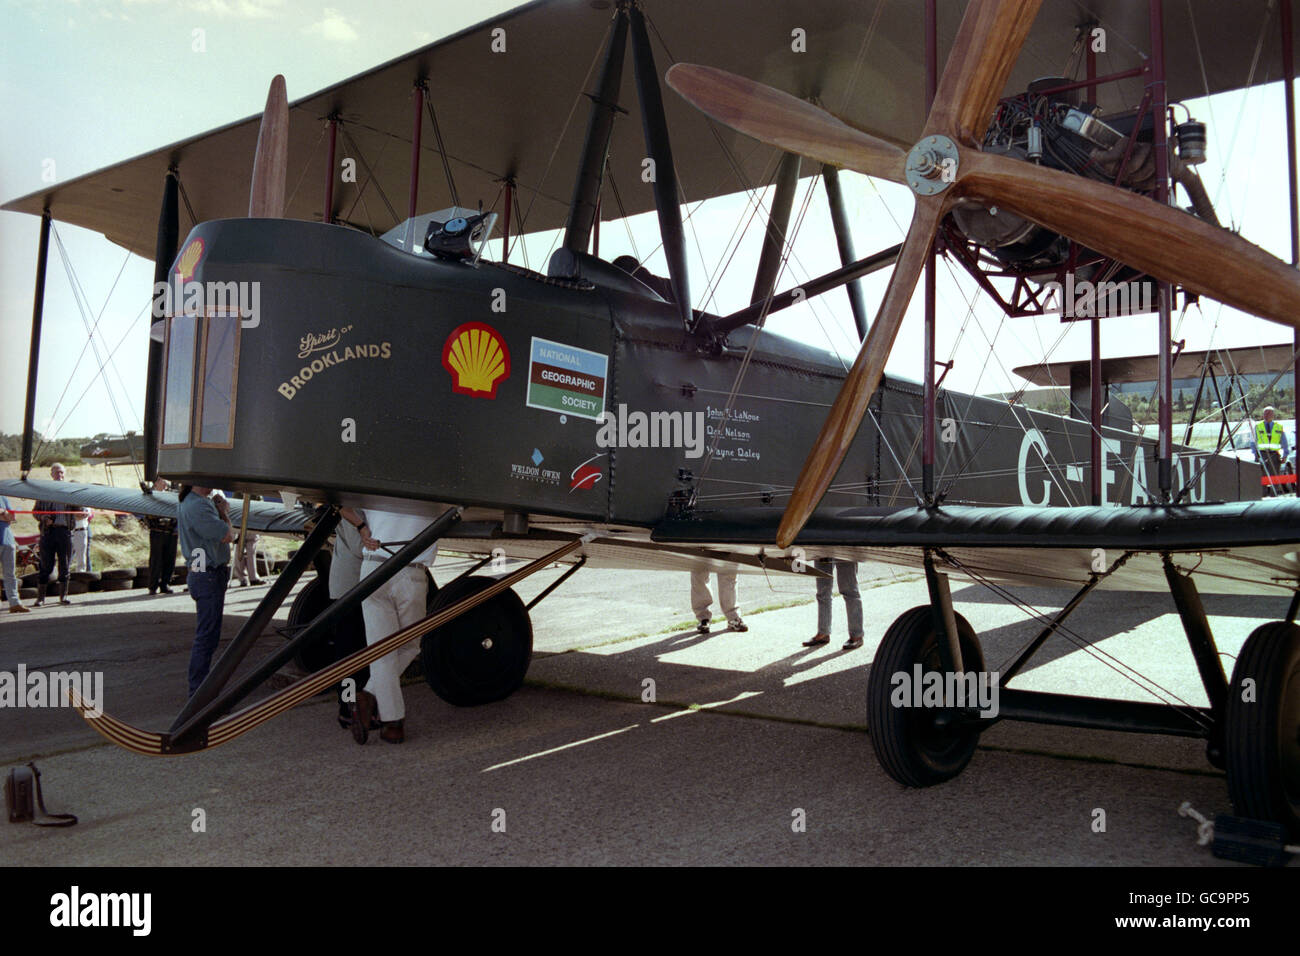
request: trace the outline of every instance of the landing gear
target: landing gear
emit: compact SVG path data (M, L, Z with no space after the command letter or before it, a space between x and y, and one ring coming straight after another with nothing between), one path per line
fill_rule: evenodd
M294 659L304 672L313 673L366 646L364 624L361 608L357 607L346 615L325 633L301 648ZM311 622L332 603L329 595L327 577L318 576L307 584L294 599L288 615L289 635ZM355 676L364 684L368 669Z
M970 761L979 739L979 729L951 708L896 706L893 699L896 687L894 674L906 674L909 688L916 675L915 664L921 665L921 673L943 673L941 642L946 639L935 623L935 614L930 606L918 606L901 615L889 628L871 666L868 684L868 724L873 747L884 770L905 786L922 787L944 782L958 775ZM959 614L955 614L963 671L981 672L984 668L983 652L971 625Z
M505 699L521 686L531 660L532 630L527 610L513 590L506 590L421 638L421 656L426 682L441 698L456 706L472 706ZM458 579L438 592L435 608L444 608L494 584L494 578L472 576Z
M357 606L317 637L302 647L294 658L299 668L308 673L314 673L365 647L366 637L362 607ZM332 603L328 589L328 566L326 571L308 583L295 598L289 612L286 636L291 637L325 611ZM339 698L338 717L341 726L350 722L350 704L343 699L341 682L334 689ZM430 573L425 613L430 613L434 608L438 589ZM357 688L363 688L369 680L369 668L365 667L352 676Z
M1234 667L1224 717L1224 749L1229 795L1237 816L1282 822L1294 838L1300 839L1300 625L1278 620L1258 627L1248 638Z

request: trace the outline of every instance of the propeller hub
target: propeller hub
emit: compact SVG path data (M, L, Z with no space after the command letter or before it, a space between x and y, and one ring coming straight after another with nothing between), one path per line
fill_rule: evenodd
M956 181L959 164L959 154L957 144L946 135L930 135L918 142L908 153L905 169L906 182L918 196L932 196L943 192Z

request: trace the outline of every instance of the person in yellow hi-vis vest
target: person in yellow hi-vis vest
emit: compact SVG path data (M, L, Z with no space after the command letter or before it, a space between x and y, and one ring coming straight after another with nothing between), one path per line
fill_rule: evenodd
M1276 410L1270 406L1263 409L1263 420L1257 423L1255 429L1255 443L1256 459L1263 467L1265 476L1278 476L1281 472L1281 461L1289 455L1288 441L1284 429L1280 423L1274 421ZM1283 492L1276 484L1267 484L1265 495L1276 495Z

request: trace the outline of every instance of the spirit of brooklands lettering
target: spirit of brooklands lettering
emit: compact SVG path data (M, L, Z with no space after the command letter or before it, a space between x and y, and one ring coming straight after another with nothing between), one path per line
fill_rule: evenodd
M391 357L391 343L386 342L353 345L332 349L329 353L318 356L300 368L298 374L291 376L277 387L277 391L288 400L292 400L299 390L316 375L330 368L356 358L387 359Z
M352 330L352 326L348 325L341 328L332 328L326 332L320 333L309 332L300 338L300 350L298 354L298 359L306 359L313 353L337 346L345 335Z

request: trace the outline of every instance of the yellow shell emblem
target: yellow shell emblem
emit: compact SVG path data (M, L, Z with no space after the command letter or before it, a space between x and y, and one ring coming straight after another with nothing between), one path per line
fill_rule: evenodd
M498 385L510 375L510 358L507 346L497 331L484 323L470 322L457 327L448 337L443 348L442 363L452 377L453 392L494 399Z
M203 240L197 238L186 246L177 263L177 270L182 282L186 282L193 276L204 251L204 245Z

